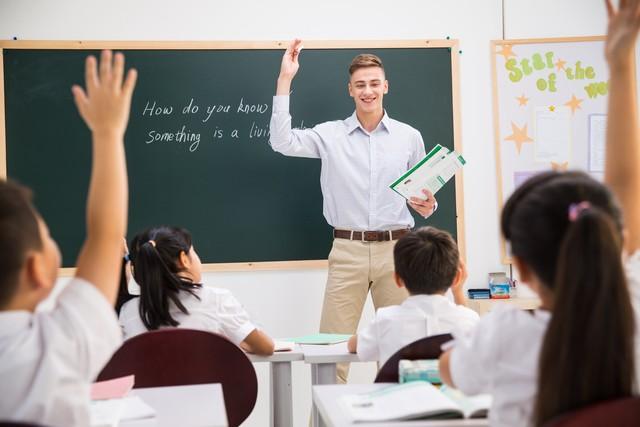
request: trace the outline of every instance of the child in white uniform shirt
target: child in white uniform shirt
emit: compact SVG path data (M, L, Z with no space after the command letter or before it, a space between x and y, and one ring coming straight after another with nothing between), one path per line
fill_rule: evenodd
M532 314L514 309L497 310L484 317L472 335L457 335L455 346L440 357L440 369L443 380L468 394L491 393L494 399L489 414L491 426L545 425L558 416L601 401L632 396L635 377L633 310L629 291L640 287L640 179L640 137L638 130L633 59L635 39L640 27L640 0L623 2L621 12L616 14L608 1L610 20L606 54L611 72L605 174L606 187L587 175L579 172L547 172L531 178L514 192L503 209L501 224L502 232L511 245L512 256L522 279L541 297L541 309ZM620 206L626 220L624 231ZM609 189L619 198L619 207Z
M126 339L144 332L164 327L179 327L205 330L222 334L247 351L263 355L271 355L274 350L273 340L253 324L245 310L229 291L201 285L201 262L193 247L190 233L185 229L174 227L157 227L145 231L137 235L131 242L131 251L129 255L132 265L134 279L140 285L140 297L131 299L122 306L120 313L120 322ZM126 292L121 285L121 293Z
M394 248L395 280L398 287L406 287L410 295L402 304L378 309L374 321L356 335L352 336L348 344L349 351L358 354L360 361L379 361L381 365L397 351L408 344L424 337L457 331L466 332L474 327L480 317L476 312L464 306L463 284L467 275L465 266L460 258L457 246L449 233L432 227L423 227L399 239ZM455 304L444 295L450 287L454 295Z
M104 51L102 55L99 73L95 58L89 57L86 64L86 91L74 85L73 94L80 114L93 133L93 165L87 205L87 236L77 261L76 275L58 297L56 307L49 312L35 312L36 306L48 296L56 280L61 257L45 223L31 203L28 190L15 184L0 181L0 346L0 419L39 423L51 426L89 426L89 386L121 341L121 335L112 307L116 297L121 261L121 236L126 230L127 204L127 180L123 142L136 75L134 70L130 71L123 84L124 60L123 55Z

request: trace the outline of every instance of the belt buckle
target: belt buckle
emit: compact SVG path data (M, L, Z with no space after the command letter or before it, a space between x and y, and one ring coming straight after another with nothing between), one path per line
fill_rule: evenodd
M363 241L372 242L370 241L375 241L379 242L380 240L380 236L379 232L373 231L364 231L363 234Z

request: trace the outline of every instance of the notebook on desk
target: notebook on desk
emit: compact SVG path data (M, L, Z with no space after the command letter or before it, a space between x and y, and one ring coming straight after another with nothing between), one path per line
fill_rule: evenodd
M291 341L297 344L310 345L328 345L335 344L348 341L351 335L345 334L338 334L319 333L291 338L287 338L286 341Z

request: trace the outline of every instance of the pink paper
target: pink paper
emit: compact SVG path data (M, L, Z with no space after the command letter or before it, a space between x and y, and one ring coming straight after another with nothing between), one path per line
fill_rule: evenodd
M117 398L121 398L127 395L129 391L133 388L135 375L130 375L124 377L98 382L92 384L90 394L92 400L99 400Z

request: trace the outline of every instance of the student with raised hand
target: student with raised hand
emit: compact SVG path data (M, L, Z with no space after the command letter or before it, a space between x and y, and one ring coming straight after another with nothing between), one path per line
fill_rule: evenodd
M122 305L120 312L120 322L126 339L144 332L165 327L179 327L204 330L222 334L246 351L261 355L271 355L274 351L274 341L252 323L246 311L233 295L227 290L201 285L201 262L193 246L190 232L181 228L164 226L149 229L135 236L131 241L129 255L132 265L134 279L140 287L140 297L132 299ZM121 293L126 292L126 286L121 286Z
M399 239L394 248L395 280L398 287L405 287L410 295L402 304L379 308L372 323L351 338L348 343L349 352L358 353L360 361L379 361L382 366L396 351L417 340L428 336L455 332L467 332L475 326L480 318L476 312L464 306L466 300L464 296L463 285L467 275L466 267L460 257L456 243L448 232L431 227L422 227ZM450 288L454 296L455 304L444 295Z
M482 319L472 334L455 337L454 347L440 357L440 368L442 380L468 394L491 393L494 401L489 413L491 426L542 425L561 415L601 401L632 396L636 369L634 358L634 316L630 293L640 290L640 200L640 159L633 60L633 51L640 24L640 0L620 2L620 11L616 13L608 0L609 24L606 52L611 74L610 81L605 186L582 172L546 172L529 179L512 194L502 211L501 230L511 246L512 257L521 277L540 297L542 307L532 314L516 309L495 310Z
M86 59L86 91L77 85L72 88L74 99L81 116L91 130L93 145L92 169L87 204L87 235L78 258L75 276L57 298L57 305L50 312L35 312L36 306L48 296L55 283L61 259L57 245L50 235L46 223L32 204L29 190L15 183L0 181L0 269L0 419L40 423L52 426L89 426L89 386L122 340L113 308L120 274L122 236L126 230L127 206L127 177L123 142L136 78L136 70L130 70L124 80L124 56L103 51L99 66L93 56Z

